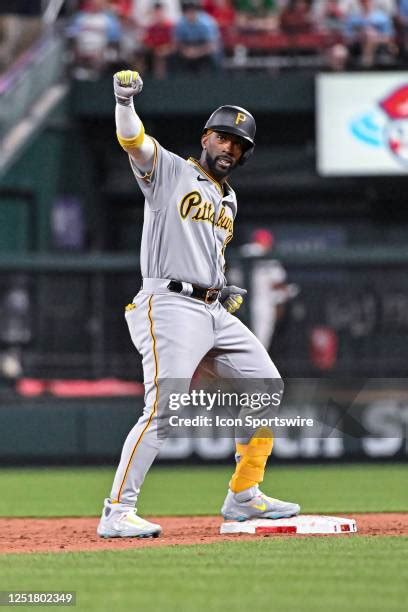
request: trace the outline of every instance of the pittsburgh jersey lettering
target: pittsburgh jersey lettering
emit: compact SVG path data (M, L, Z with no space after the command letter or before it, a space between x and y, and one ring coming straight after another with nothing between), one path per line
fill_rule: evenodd
M231 240L233 232L233 218L226 214L226 210L225 206L222 206L215 222L215 208L213 203L203 200L201 194L196 190L185 195L182 199L179 206L181 218L185 219L190 216L192 221L207 221L219 228L225 230L227 234L226 243Z

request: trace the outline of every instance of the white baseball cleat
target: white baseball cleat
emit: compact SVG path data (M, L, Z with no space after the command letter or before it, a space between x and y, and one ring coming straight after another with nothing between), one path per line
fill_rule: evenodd
M112 504L106 499L100 521L97 530L97 534L101 537L105 538L124 537L138 537L142 538L153 537L155 538L159 536L162 530L161 526L150 522L143 519L136 514L136 508L130 508L121 504Z
M226 520L241 521L256 519L274 519L287 518L298 515L300 511L300 506L295 503L278 500L267 496L259 490L258 486L255 486L236 494L229 490L221 510L222 515Z

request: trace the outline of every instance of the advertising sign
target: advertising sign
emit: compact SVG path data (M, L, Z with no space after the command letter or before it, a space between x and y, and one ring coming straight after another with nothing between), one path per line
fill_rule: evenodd
M316 90L317 160L317 170L321 175L330 176L402 175L408 173L408 72L392 72L390 73L362 73L334 75L324 74L318 76Z

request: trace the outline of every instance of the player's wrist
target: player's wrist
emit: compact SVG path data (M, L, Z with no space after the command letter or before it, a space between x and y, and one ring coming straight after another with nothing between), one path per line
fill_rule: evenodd
M120 105L120 106L124 106L128 107L131 106L133 98L133 96L127 97L121 96L115 93L115 97L116 103Z

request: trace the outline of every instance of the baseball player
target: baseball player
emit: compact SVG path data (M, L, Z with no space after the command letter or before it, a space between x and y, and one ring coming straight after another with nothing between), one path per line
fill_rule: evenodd
M162 147L156 140L146 134L141 120L135 112L132 98L141 92L144 83L136 71L122 70L114 75L115 115L118 141L128 155L135 178L145 197L145 209L141 251L142 288L124 312L132 340L143 359L145 406L143 414L126 438L110 495L105 501L97 532L101 537L147 537L160 535L161 527L137 516L135 506L140 489L147 473L166 437L166 407L174 385L188 385L197 367L208 353L212 352L217 375L238 380L257 379L278 381L281 394L284 387L278 372L261 343L232 313L241 305L245 290L224 285L224 250L232 236L237 207L236 196L227 179L232 171L247 161L254 149L255 120L247 110L234 106L222 106L211 115L204 128L201 139L202 151L200 159L183 159ZM299 505L267 497L259 488L273 443L272 433L253 433L251 438L236 440L236 465L221 512L226 520L290 517L299 513Z

